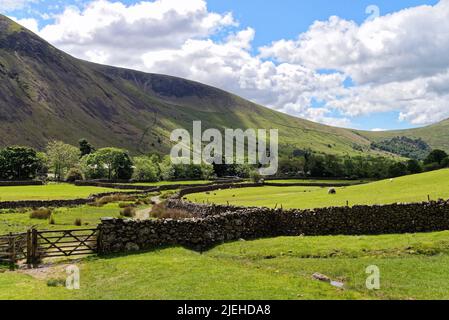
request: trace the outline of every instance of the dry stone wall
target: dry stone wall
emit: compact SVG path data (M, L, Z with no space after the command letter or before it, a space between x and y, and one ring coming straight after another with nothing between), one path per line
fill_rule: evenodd
M116 253L130 251L146 250L164 246L181 245L202 251L220 243L242 239L248 240L261 238L282 236L355 235L376 235L383 234L429 232L449 230L449 201L408 204L398 204L379 206L336 207L311 210L288 210L261 208L241 208L225 206L207 205L200 205L171 199L167 204L170 208L182 209L191 213L193 218L184 220L158 220L140 221L113 219L104 219L100 225L101 235L100 245L102 253Z

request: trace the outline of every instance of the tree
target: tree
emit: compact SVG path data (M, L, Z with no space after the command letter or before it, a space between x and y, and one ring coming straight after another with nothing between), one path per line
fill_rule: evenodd
M70 182L72 183L76 181L83 180L83 176L82 171L78 168L71 168L67 174L65 180L67 181L65 182Z
M46 150L46 152L50 166L54 168L55 178L60 182L66 171L73 167L75 167L79 160L79 150L75 147L71 145L64 143L60 141L53 141L48 143Z
M33 179L38 171L42 165L42 161L37 155L36 151L33 149L25 147L8 147L0 151L0 178L8 180L26 180Z
M213 166L208 164L203 163L201 166L201 171L202 179L208 180L214 177L214 173L215 174Z
M324 158L320 156L310 155L307 158L307 160L306 167L309 174L313 177L321 177L325 176Z
M140 181L144 181L155 182L159 181L159 169L157 164L152 161L149 157L135 157L134 160L134 168L133 179Z
M80 156L81 157L88 155L94 152L95 150L89 142L85 139L81 139L79 142Z
M412 174L414 174L421 173L423 169L422 168L420 164L417 160L412 159L407 162L407 171Z
M434 163L436 163L441 164L444 159L448 157L447 153L444 151L442 150L436 149L431 152L430 153L424 161L424 164L428 165Z
M398 177L402 176L407 175L407 166L403 163L398 162L391 165L390 166L388 171L390 177Z
M163 180L167 181L175 179L175 170L173 165L169 156L166 156L159 165L160 169L161 176Z
M132 177L133 171L133 164L126 150L115 148L104 148L100 149L94 153L86 156L83 162L85 162L84 167L87 165L91 171L90 175L102 176L108 178L109 180L114 179L128 180Z

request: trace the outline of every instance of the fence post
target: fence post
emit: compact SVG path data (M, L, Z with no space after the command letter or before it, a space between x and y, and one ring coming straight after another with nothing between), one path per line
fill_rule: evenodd
M15 239L14 238L13 233L9 233L9 255L10 265L10 269L13 270L15 269L16 257Z
M27 253L26 261L28 268L31 268L32 262L32 231L33 230L29 229L27 231L26 241L27 239L27 246L26 255Z
M37 235L38 231L34 228L31 231L31 263L33 266L33 267L37 265L39 263L38 248L38 242Z
M102 228L103 230L101 223L100 224L97 228L97 253L98 255L102 255L103 253L103 240L102 242L103 233Z

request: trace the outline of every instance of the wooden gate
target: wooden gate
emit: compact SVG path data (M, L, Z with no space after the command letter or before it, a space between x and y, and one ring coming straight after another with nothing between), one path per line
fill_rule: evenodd
M9 263L12 265L16 264L20 260L27 258L27 233L11 233L9 234L0 236L0 262L4 262Z
M29 232L30 234L28 246L28 263L34 263L44 258L61 257L67 257L71 256L92 254L97 252L97 243L98 229L81 229L73 230L39 231L33 229Z
M23 259L27 259L27 264L32 265L37 265L43 258L64 257L68 257L72 256L93 254L98 252L98 229L55 230L47 231L39 231L35 229L31 229L26 233L11 234L0 236L0 262L5 262L14 265L19 261Z

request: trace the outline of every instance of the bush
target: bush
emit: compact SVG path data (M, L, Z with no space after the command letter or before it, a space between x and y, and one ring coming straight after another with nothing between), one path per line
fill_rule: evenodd
M133 179L137 181L142 181L155 182L159 181L159 169L158 165L153 162L150 158L144 157L138 157L134 159L134 168Z
M262 177L258 171L252 171L250 174L250 178L252 182L256 183L260 183L262 181Z
M168 199L175 195L178 192L174 191L166 191L168 192L164 192L160 197L162 199Z
M131 207L127 207L122 210L121 211L121 216L131 218L135 217L136 213L136 212L135 208Z
M90 204L93 206L98 206L100 207L109 203L125 201L130 201L128 202L136 201L136 198L137 197L124 194L114 194L116 195L105 196L96 200L95 204Z
M66 285L66 280L62 279L49 279L47 282L47 286L50 287L65 287Z
M31 212L30 217L32 219L38 219L43 220L48 219L50 218L52 214L52 210L47 208L38 208L40 209L35 209Z
M167 208L165 204L163 203L159 203L161 204L155 204L152 209L151 213L150 213L152 217L160 219L173 219L178 220L190 218L193 216L186 211L177 209L173 209Z
M74 225L80 227L82 226L82 220L81 218L77 218L76 220L75 218Z
M123 209L124 208L131 207L135 207L137 204L138 203L134 204L128 203L124 202L126 203L120 203L118 206Z
M80 169L75 168L71 168L73 169L70 169L66 176L66 182L72 182L72 183L76 181L83 180L83 175Z
M430 164L425 164L424 167L424 171L429 172L429 171L433 171L441 169L441 165L438 163L428 163Z

